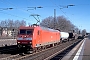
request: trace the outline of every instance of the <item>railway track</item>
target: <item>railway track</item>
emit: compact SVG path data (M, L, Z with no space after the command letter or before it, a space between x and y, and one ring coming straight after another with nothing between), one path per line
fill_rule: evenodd
M8 60L12 59L11 60L13 59L16 60L45 60L43 59L48 60L47 57L52 55L56 53L58 52L56 51L60 51L61 52L72 45L76 43L74 42L78 42L78 40L71 40L73 41L66 42L61 44L57 46L55 46L51 48L49 48L45 50L43 50L39 52L37 52L33 54L25 54L25 56L19 55L18 57L14 57L14 56Z
M78 42L78 40L71 40L73 41L66 42L56 46L49 48L45 50L44 50L31 54L19 55L21 54L12 55L5 57L1 58L0 60L48 60L48 58L46 58L56 53L58 52L56 51L60 51L61 52L72 45L76 43L73 42ZM50 58L49 57L49 59L50 59Z
M14 55L13 55L2 58L0 58L0 60L12 60L16 58L16 57L20 57L20 55L18 54Z
M27 58L21 59L24 60L50 60L48 59L47 58L47 57L52 55L56 53L58 52L56 51L60 51L61 52L67 48L74 44L75 40L69 42L67 42L59 45L47 50L35 55L26 57ZM21 60L20 58L19 60ZM76 42L77 42L77 41L76 40ZM67 46L67 47L66 48L66 46Z
M21 51L17 50L17 46L15 45L11 45L13 46L9 46L1 47L0 50L0 60L11 60L9 58L13 57L14 56L18 56L20 54L17 54Z
M17 48L17 45L10 45L12 46L8 46L0 47L0 52L11 51Z
M78 41L76 42L70 46L66 47L62 52L58 52L55 54L51 56L55 56L50 59L51 60L60 60L73 49L80 41Z

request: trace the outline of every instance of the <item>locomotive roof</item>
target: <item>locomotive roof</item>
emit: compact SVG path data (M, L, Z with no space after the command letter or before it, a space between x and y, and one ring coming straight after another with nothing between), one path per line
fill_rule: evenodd
M60 32L58 30L52 29L45 27L41 26L37 26L39 27L43 30L55 32ZM26 26L28 27L23 26L25 27L20 27L20 29L34 29L36 27L32 27Z
M60 32L57 30L48 28L41 26L40 25L41 29L54 32Z
M24 27L20 27L20 29L34 29L34 27L22 26Z

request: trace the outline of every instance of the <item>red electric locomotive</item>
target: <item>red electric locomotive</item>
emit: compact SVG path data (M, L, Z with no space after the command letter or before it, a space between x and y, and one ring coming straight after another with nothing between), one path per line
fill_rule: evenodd
M48 45L49 47L57 44L60 43L60 32L58 30L54 30L52 29L39 26L35 25L31 25L33 26L27 26L29 27L24 26L19 28L19 33L17 39L17 44L19 49L23 49L23 48L27 50L28 51L36 51L47 47Z

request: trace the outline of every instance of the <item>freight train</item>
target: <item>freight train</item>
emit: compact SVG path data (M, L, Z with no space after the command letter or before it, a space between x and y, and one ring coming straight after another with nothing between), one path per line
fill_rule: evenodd
M26 26L28 27L24 26L23 26L19 28L19 32L17 37L17 41L18 49L25 50L25 51L29 51L31 54L31 52L35 52L39 50L54 46L60 44L61 41L66 39L67 40L71 38L75 38L76 40L75 36L76 34L71 33L61 32L57 30L52 29L43 27L41 26L35 25L31 25L33 26Z

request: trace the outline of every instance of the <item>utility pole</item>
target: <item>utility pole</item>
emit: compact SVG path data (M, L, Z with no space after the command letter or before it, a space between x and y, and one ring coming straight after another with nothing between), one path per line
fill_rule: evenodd
M56 9L54 9L54 30L56 27Z

